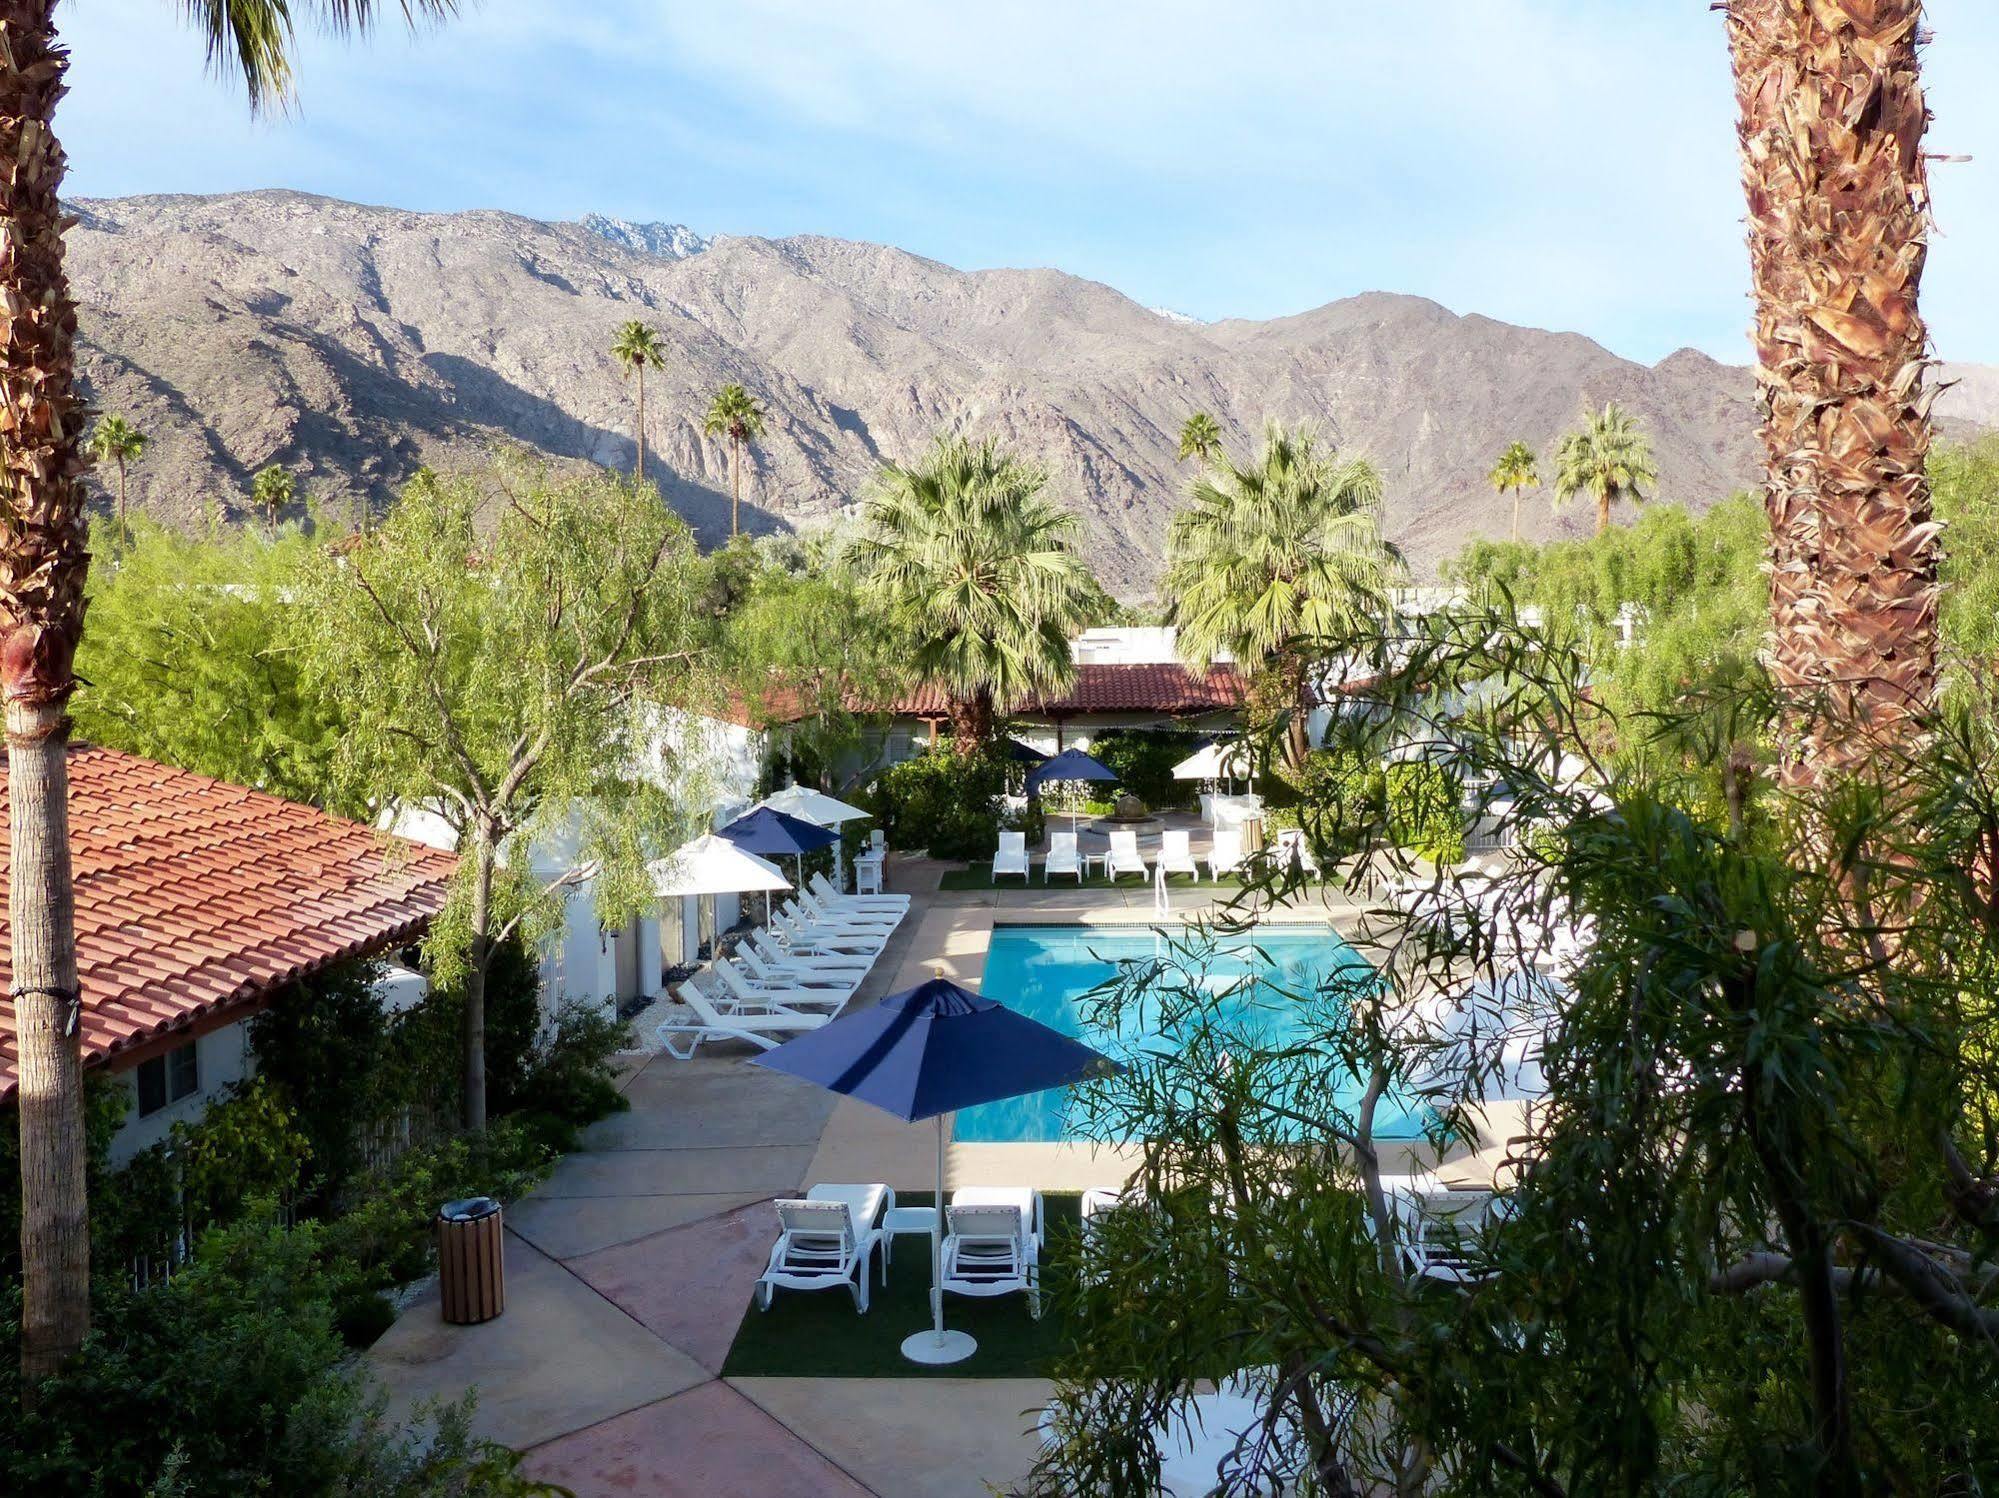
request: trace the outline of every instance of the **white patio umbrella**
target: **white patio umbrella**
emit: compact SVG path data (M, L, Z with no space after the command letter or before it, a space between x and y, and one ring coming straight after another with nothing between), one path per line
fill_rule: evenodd
M810 787L794 784L772 793L757 804L826 827L837 827L849 821L865 819L872 814ZM835 887L844 890L842 846L835 843Z
M702 896L765 891L767 908L769 892L792 889L792 884L776 865L711 832L694 839L663 858L647 865L657 897Z
M1173 766L1174 779L1207 781L1227 779L1232 785L1237 776L1248 774L1246 746L1238 742L1229 743L1215 742L1204 746L1190 757Z

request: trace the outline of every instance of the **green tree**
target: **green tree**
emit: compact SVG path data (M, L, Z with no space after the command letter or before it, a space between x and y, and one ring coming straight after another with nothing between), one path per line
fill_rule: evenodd
M648 367L661 368L665 361L665 345L656 327L635 319L621 325L611 344L611 356L626 376L636 375L636 452L635 479L642 483L645 475L646 434L645 407L645 376Z
M230 526L192 537L157 525L141 515L117 569L92 574L89 598L90 626L77 655L78 668L92 686L75 700L76 727L84 739L369 820L378 807L346 798L332 766L342 733L341 717L300 675L298 656L286 643L286 587L322 543L291 530L273 540Z
M704 420L704 434L726 438L730 450L731 500L731 536L740 534L739 517L742 455L746 447L762 437L765 427L765 412L759 402L740 384L731 383L723 387L712 400Z
M1191 457L1205 466L1221 448L1222 437L1218 422L1207 412L1195 412L1186 419L1181 428L1178 441L1177 461L1185 462Z
M1520 492L1523 488L1538 487L1540 483L1535 456L1531 448L1523 441L1515 440L1504 449L1488 476L1488 481L1498 493L1512 495L1512 507L1510 539L1517 542L1519 538Z
M1200 666L1227 652L1249 669L1274 672L1289 710L1285 754L1295 768L1308 750L1312 662L1337 650L1340 638L1362 628L1383 611L1396 559L1378 524L1381 481L1371 463L1322 448L1308 430L1287 431L1274 422L1266 429L1262 452L1252 465L1224 464L1194 480L1188 503L1172 519L1164 583L1182 654Z
M252 486L252 500L264 511L269 529L275 531L284 509L294 502L297 490L296 479L290 471L278 465L269 465L255 473Z
M115 463L118 477L116 518L121 542L130 540L126 521L127 501L127 466L142 456L149 438L120 415L113 414L102 418L93 430L87 446L95 461Z
M994 736L997 715L1011 711L1034 693L1060 689L1073 679L1070 639L1098 607L1101 591L1074 547L1075 518L1042 495L1046 473L1002 450L996 442L944 436L916 466L885 465L867 501L855 555L866 589L909 645L909 666L915 678L940 685L951 697L958 749L969 754Z
M85 412L75 379L76 309L64 266L63 233L70 220L61 195L67 160L55 127L56 106L66 92L68 57L55 28L56 0L20 0L0 13L0 156L11 165L0 177L0 213L11 249L0 266L9 355L0 368L0 400L10 417L0 444L0 518L0 697L4 697L9 755L11 871L9 890L20 1080L24 1285L21 1362L28 1391L81 1345L89 1327L89 1270L73 889L66 831L68 702L75 688L73 661L82 628L87 562ZM289 97L294 16L311 15L339 33L366 31L378 16L374 0L204 0L179 7L205 37L212 66L241 76L253 108ZM456 0L404 0L405 21L451 14Z
M1620 499L1645 500L1644 487L1658 483L1649 441L1624 408L1611 401L1598 411L1584 410L1581 428L1562 437L1556 449L1555 499L1557 506L1581 494L1594 502L1596 534L1600 536L1609 529L1613 508Z
M689 694L702 643L695 618L701 565L686 527L636 487L607 477L558 480L531 466L492 484L420 473L365 545L309 555L294 584L285 642L345 724L336 769L352 799L435 812L454 832L461 863L452 896L430 939L435 980L464 992L464 1116L471 1129L486 1122L484 989L494 956L517 930L532 940L555 926L567 888L589 877L606 921L622 919L651 899L643 868L686 823L675 795L699 796L699 766L670 764L665 775L644 770L662 742L656 702ZM563 875L544 883L530 871L530 849L545 837L574 838L581 850Z

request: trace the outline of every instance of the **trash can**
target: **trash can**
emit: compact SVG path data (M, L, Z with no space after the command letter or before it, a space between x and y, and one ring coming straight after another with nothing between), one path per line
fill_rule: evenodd
M438 1214L441 1306L444 1322L465 1325L484 1323L498 1316L504 1308L503 1226L500 1203L489 1197L477 1197L444 1203Z

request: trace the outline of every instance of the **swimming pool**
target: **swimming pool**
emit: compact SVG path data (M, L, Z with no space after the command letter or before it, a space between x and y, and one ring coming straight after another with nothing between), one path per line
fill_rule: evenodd
M1085 1027L1077 1000L1114 976L1118 961L1173 956L1172 948L1148 928L1061 926L995 926L981 987L983 994L1114 1056L1156 1036L1132 1033L1114 1035ZM1250 975L1258 980L1227 999L1223 1007L1231 1026L1239 1023L1280 1042L1302 1030L1292 995L1313 994L1324 979L1342 970L1367 969L1366 961L1329 928L1264 926L1252 934L1219 940L1215 955L1203 965L1208 985L1231 985ZM954 1137L963 1143L1054 1142L1074 1138L1065 1122L1066 1093L1057 1090L965 1109L957 1115ZM1409 1139L1421 1134L1424 1110L1385 1099L1376 1119L1377 1136ZM1363 1087L1356 1081L1343 1103L1358 1099Z

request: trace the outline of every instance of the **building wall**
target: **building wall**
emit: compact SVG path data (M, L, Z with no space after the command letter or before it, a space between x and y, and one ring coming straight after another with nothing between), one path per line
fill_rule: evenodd
M109 1161L114 1167L125 1164L137 1153L164 1139L177 1122L195 1122L227 1087L248 1077L255 1067L248 1041L247 1021L237 1021L195 1038L198 1089L191 1095L142 1118L138 1114L136 1067L115 1074L128 1095L126 1121L110 1145Z

